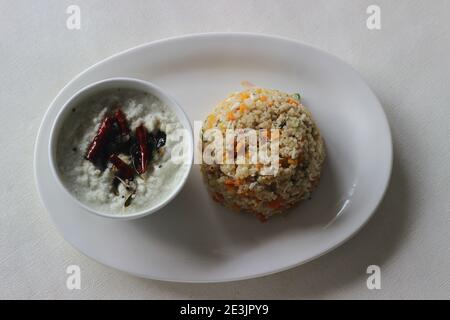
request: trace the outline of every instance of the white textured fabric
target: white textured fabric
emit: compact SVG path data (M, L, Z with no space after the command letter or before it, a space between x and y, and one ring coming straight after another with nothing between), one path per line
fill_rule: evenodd
M420 1L355 0L341 1L210 0L110 1L14 1L0 0L0 111L0 218L0 298L290 298L450 298L450 105L450 0ZM178 284L140 279L103 266L83 256L63 240L40 203L35 189L33 173L33 147L39 124L47 107L58 92L71 78L92 64L122 50L150 41L176 35L211 31L242 31L272 34L293 38L335 54L353 66L364 76L383 104L392 128L395 158L392 179L384 201L367 226L348 242L336 250L306 265L264 278L224 284ZM82 273L82 289L70 291L66 288L66 267L71 264L80 265ZM382 290L368 290L366 286L366 267L371 264L380 265L382 274ZM371 31L366 28L366 7L374 3L381 7L381 31ZM71 31L66 28L66 7L77 3L81 9L81 30Z

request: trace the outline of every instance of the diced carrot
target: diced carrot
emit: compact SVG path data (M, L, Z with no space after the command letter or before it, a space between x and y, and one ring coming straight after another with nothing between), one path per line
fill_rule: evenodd
M270 207L272 209L278 209L282 207L283 203L283 201L281 197L280 197L276 198L276 199L269 202L268 203L268 207Z
M225 185L229 185L234 186L234 180L232 179L226 179L224 182Z
M240 98L243 100L248 99L250 97L248 92L241 92L240 94Z
M228 192L234 192L235 190L234 186L232 185L226 185L226 188Z
M237 186L241 185L243 181L240 179L226 179L224 182L225 185L230 186Z
M298 101L294 99L290 98L289 97L288 102L289 104L293 104L297 106L299 105Z
M227 113L227 120L231 121L235 120L235 118L233 112L232 113L231 111Z
M258 98L262 101L267 101L267 96L263 95Z
M248 107L243 103L241 103L239 107L240 112L243 113L247 111L248 109Z

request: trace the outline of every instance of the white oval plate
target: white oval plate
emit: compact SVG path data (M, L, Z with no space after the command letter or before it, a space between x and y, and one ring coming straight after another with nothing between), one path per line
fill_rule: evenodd
M113 56L89 68L65 86L52 103L44 117L37 139L35 153L35 173L38 190L45 206L64 238L86 255L109 266L146 278L183 282L215 282L245 279L282 271L313 259L335 248L353 235L367 222L381 200L389 180L392 160L392 142L387 120L379 101L358 74L349 66L333 56L295 41L265 35L220 33L184 36L146 44ZM93 82L110 77L134 77L153 82L172 94L185 110L192 121L202 120L217 102L233 91L241 90L240 82L246 80L263 87L274 88L289 92L300 92L304 103L313 113L327 144L328 157L319 187L313 195L313 199L298 206L287 215L262 224L253 217L232 213L211 201L204 187L197 165L192 169L188 182L176 199L159 212L146 218L133 221L116 221L92 215L76 205L60 188L50 171L48 153L49 130L56 115L66 100L81 88Z

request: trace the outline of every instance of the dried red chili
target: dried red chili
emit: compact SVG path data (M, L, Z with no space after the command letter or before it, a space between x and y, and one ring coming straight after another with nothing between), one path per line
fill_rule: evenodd
M125 180L133 180L134 176L134 171L132 167L127 164L122 160L115 154L114 154L109 157L110 162L115 166L118 171L117 172L117 176L122 179Z
M119 109L117 109L114 115L116 121L119 127L120 131L121 135L125 135L129 134L130 130L128 124L125 114Z
M148 144L148 132L146 128L142 123L141 125L136 128L136 139L138 144L139 150L139 165L137 169L137 171L141 174L146 172L150 154Z
M96 135L91 143L88 148L85 158L90 161L93 162L97 161L101 155L109 139L109 137L113 129L113 125L114 121L112 117L105 117L102 122L100 126Z

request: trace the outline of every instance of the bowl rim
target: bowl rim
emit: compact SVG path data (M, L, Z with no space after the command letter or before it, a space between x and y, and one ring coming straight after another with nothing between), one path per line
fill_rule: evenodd
M49 148L48 148L50 167L52 173L60 188L62 188L69 198L82 208L89 212L101 217L110 218L117 220L130 220L140 218L154 213L160 210L174 199L184 187L192 169L194 153L194 141L192 127L189 118L184 110L174 98L160 87L148 81L129 77L112 77L91 83L81 88L66 101L58 112L51 126L49 138ZM185 173L167 197L155 205L129 214L118 214L103 212L92 207L78 199L66 186L62 180L56 164L56 147L59 135L59 130L64 118L67 109L80 102L84 98L88 97L98 91L106 90L114 88L114 83L117 83L117 88L122 88L124 83L129 84L128 89L146 92L156 97L165 103L168 107L174 111L178 118L183 127L188 131L188 149L189 156L186 163L182 164L187 166Z

